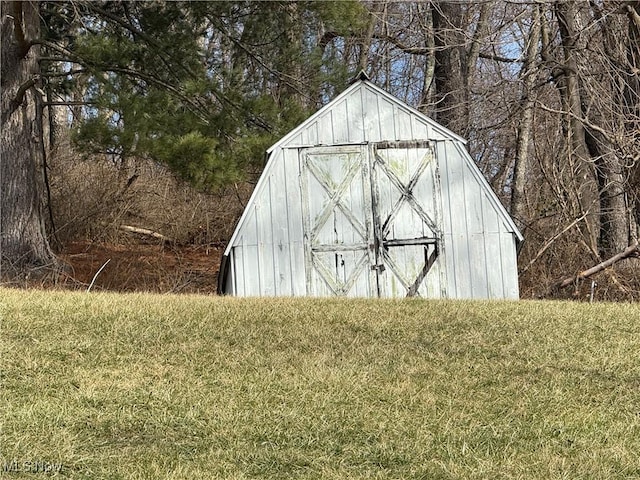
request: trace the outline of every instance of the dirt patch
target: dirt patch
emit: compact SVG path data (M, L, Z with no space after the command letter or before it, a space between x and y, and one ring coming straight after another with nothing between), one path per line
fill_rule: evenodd
M104 290L124 292L131 291L144 291L166 293L216 293L217 279L223 245L197 246L173 246L154 244L132 244L122 245L79 241L69 243L58 256L70 266L68 272L62 275L57 283L58 287L75 289L88 287L101 267L105 265L92 286L92 290Z

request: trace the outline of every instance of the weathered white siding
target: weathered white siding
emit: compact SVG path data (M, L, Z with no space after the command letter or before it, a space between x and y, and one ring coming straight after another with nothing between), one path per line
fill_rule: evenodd
M517 245L523 238L464 148L464 140L367 81L358 81L268 150L269 160L226 250L221 287L225 293L242 296L288 296L345 294L351 296L404 296L413 282L419 296L459 298L518 298ZM438 242L407 244L402 241L436 236ZM383 237L391 239L383 250L376 242ZM381 233L385 217L390 225L387 233ZM411 184L412 173L417 167L422 168ZM377 225L368 214L382 216ZM413 198L403 203L402 195Z
M230 243L227 250L231 253L229 258L233 274L228 277L227 292L241 296L277 296L306 295L302 225L302 215L297 150L282 149L272 156L255 192L247 206L234 236L234 242Z
M517 241L520 234L464 148L459 142L446 141L437 143L437 155L440 167L444 216L443 220L444 242L446 250L449 296L457 298L518 298L517 265Z
M436 140L455 139L464 143L464 140L415 110L403 104L386 92L367 82L358 82L351 87L270 148L268 152L272 152L279 148L304 147L326 145L338 145L359 143L404 140Z

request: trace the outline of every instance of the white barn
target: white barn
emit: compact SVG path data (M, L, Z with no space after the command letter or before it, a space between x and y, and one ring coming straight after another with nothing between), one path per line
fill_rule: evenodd
M241 296L319 296L461 298L518 298L517 251L523 237L466 150L465 140L371 83L363 75L345 91L268 149L266 166L223 255L218 285L219 293Z

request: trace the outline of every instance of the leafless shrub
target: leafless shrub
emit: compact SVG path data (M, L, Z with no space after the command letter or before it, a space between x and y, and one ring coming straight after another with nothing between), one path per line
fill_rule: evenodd
M582 271L604 260L597 257L587 246L581 233L576 229L556 239L551 247L538 256L539 251L548 238L552 238L558 227L551 222L538 222L536 229L527 231L527 238L519 257L520 270L530 266L520 276L520 288L521 298L570 299L580 301L622 301L636 301L640 296L640 279L637 274L640 260L634 258L622 261L593 276L562 289L552 288L562 279ZM536 257L534 264L529 263Z
M129 225L157 232L179 244L211 245L224 243L229 238L252 188L249 184L235 185L213 194L200 193L178 179L164 167L150 161L140 160L126 167L114 163L103 157L96 156L85 160L70 147L58 147L50 162L50 176L52 199L52 207L56 236L62 243L82 239L103 242L124 243L139 242L142 238L121 229L121 225ZM147 237L147 241L158 242Z

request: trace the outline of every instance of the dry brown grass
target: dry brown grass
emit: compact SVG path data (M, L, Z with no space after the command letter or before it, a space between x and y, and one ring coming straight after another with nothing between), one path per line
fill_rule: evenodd
M213 194L200 193L178 179L164 167L150 161L138 160L125 166L117 164L103 157L82 158L69 147L58 146L50 162L50 173L53 213L57 237L63 245L71 241L89 239L93 241L126 244L155 240L123 231L120 226L128 225L153 231L162 234L177 244L213 245L223 243L229 238L253 187L250 183L234 185Z
M0 290L0 317L3 327L0 348L3 358L3 447L0 457L0 478L47 479L24 467L36 463L61 467L55 478L78 479L492 479L628 479L640 477L640 373L637 359L640 355L640 319L638 305L547 302L378 301L343 299L247 299L195 296Z
M558 282L598 264L605 259L600 259L589 250L578 232L569 232L552 244L520 277L521 298L543 298L566 299L581 301L590 301L592 293L592 281L596 283L593 286L593 301L640 301L640 277L637 272L640 260L632 259L622 261L599 273L563 289L551 288ZM545 244L548 238L552 238L558 229L557 225L542 225L535 231L525 232L526 240L518 259L521 272L527 266Z
M52 153L49 160L53 219L52 242L62 260L68 265L67 271L58 276L53 275L27 286L73 288L86 289L95 274L105 262L110 261L97 278L93 288L97 290L208 293L215 292L222 251L254 187L251 182L234 185L215 193L198 192L177 178L164 167L150 161L138 160L124 166L99 155L84 159L64 140ZM124 224L160 234L168 240L122 230Z

